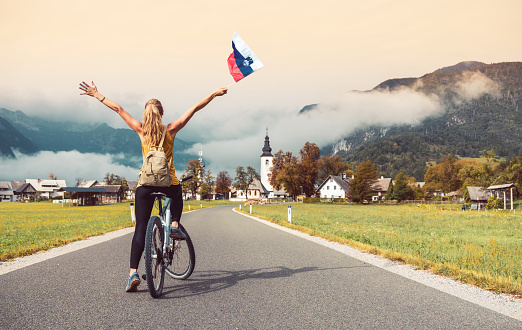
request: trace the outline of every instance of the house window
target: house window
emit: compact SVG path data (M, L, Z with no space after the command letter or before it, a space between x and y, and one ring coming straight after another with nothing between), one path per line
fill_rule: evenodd
M325 187L328 188L325 190L329 190L329 186Z
M334 188L335 191L337 187L337 186L332 187Z
M268 165L269 165L269 160L267 160L269 159L265 160L265 164Z

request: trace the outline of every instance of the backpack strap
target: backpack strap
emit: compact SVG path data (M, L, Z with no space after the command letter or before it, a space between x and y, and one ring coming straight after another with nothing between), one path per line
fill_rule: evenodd
M166 134L167 128L164 124L163 126L163 132L161 140L159 143L159 147L163 148L163 144Z
M163 143L166 135L167 129L167 128L164 124L163 127L163 133L162 138L159 144L163 151ZM173 156L169 161L169 170L172 165L173 160Z

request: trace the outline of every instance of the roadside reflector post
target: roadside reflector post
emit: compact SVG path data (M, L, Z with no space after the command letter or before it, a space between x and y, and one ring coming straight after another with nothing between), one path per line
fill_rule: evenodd
M191 205L189 203L188 208L190 212L191 209Z
M252 205L250 205L250 214L252 214Z
M202 208L202 204L200 204L200 208Z
M288 220L291 224L292 223L291 218L291 207L289 204L288 209Z
M132 222L135 222L136 221L134 209L134 203L130 203L130 210L131 214Z
M242 205L241 204L239 206L241 212L242 209Z

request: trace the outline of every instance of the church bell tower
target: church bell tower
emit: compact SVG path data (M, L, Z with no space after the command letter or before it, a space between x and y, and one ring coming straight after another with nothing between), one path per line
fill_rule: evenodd
M264 143L264 147L262 149L263 152L261 156L261 163L260 172L261 182L266 189L272 193L273 189L269 182L268 174L271 173L271 169L273 166L273 160L274 156L271 154L272 148L271 150L270 143L268 133L268 127L266 130L266 134Z

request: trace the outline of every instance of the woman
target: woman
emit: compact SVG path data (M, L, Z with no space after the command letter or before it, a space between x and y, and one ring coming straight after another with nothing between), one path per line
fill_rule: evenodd
M162 192L172 199L171 207L172 219L171 237L183 239L184 235L178 228L183 206L181 185L175 174L173 158L173 147L176 134L185 126L195 113L202 109L217 96L221 96L227 94L227 88L219 88L187 111L178 119L167 125L167 133L163 143L163 147L171 166L170 170L172 185L168 187L140 186L136 189L135 198L136 206L135 210L136 216L136 225L131 248L129 277L126 288L126 292L135 292L141 281L137 272L139 262L144 249L147 223L153 207L154 199L150 194L154 192ZM163 113L163 107L157 99L151 99L146 103L142 122L135 119L118 104L99 93L93 81L92 86L82 81L79 88L84 92L79 95L87 95L95 98L120 115L130 128L134 130L140 137L142 145L142 151L143 157L150 151L150 147L159 144L163 131L162 119Z

